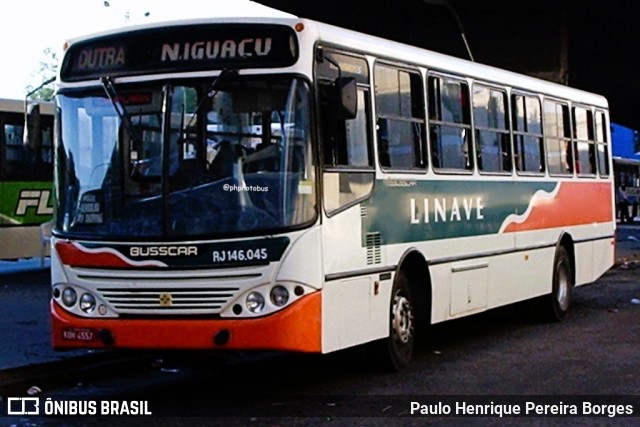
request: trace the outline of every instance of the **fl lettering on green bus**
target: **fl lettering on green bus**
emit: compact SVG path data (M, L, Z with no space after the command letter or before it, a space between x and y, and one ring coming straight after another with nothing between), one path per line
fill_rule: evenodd
M16 216L24 216L29 208L35 209L36 215L50 215L54 212L50 202L51 190L34 190L28 189L26 190L21 190L16 207Z

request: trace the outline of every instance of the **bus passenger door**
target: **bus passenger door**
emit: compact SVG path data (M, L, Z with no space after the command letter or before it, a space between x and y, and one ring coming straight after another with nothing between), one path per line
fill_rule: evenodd
M321 151L323 155L322 189L323 217L322 233L324 282L323 293L323 351L327 352L355 345L386 336L388 325L384 316L375 316L371 306L378 298L381 302L383 297L376 298L371 277L367 273L367 249L364 243L360 202L368 198L373 190L375 176L370 127L371 121L369 90L365 76L345 77L345 70L339 70L337 66L348 61L358 62L359 67L354 69L367 70L364 59L352 58L324 51L320 53L323 59L317 64L318 83L317 92L319 115L318 126Z

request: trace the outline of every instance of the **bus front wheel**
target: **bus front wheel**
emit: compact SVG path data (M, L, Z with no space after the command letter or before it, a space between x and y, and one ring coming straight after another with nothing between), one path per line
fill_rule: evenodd
M390 302L389 336L383 340L383 351L386 367L392 370L396 371L400 370L410 364L413 354L415 326L414 319L414 307L408 279L405 273L400 271L397 275L393 285Z

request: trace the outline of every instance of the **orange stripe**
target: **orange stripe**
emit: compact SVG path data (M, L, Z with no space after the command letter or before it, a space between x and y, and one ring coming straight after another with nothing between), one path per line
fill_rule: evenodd
M321 352L321 295L319 291L302 298L287 308L266 317L254 319L171 320L167 319L90 319L77 317L68 313L54 301L51 302L53 345L55 349L90 347L88 348L107 348L99 339L88 342L63 339L63 330L67 328L90 329L96 332L103 329L109 330L115 339L115 348L174 349L235 349L280 350L308 352ZM226 345L218 346L214 344L213 337L220 331L225 329L230 332L230 339Z
M505 228L505 232L524 231L586 224L612 222L614 217L612 202L612 184L608 182L601 183L562 182L558 191L553 199L537 199L528 217L521 223L512 222Z

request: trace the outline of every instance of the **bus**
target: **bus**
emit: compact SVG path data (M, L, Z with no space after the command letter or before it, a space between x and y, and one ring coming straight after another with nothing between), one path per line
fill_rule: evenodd
M626 211L624 215L620 210L625 209L618 201L617 216L621 221L627 220L633 223L638 215L638 208L640 200L640 159L619 157L613 155L614 184L616 189L620 189L624 188L624 194L626 197Z
M184 21L126 28L74 40L67 45L57 81L56 173L52 255L52 329L54 349L103 348L277 350L322 354L366 344L375 349L381 364L397 371L410 363L417 329L532 298L543 316L560 321L567 313L574 287L593 282L613 264L615 227L607 100L601 96L305 19L235 19Z
M610 127L611 137L614 183L616 189L621 191L616 193L617 211L617 215L620 220L624 222L628 220L633 222L638 215L638 203L640 200L640 158L636 155L638 136L637 131L615 123L611 123ZM619 200L623 193L627 200L622 202ZM628 211L623 213L624 210Z
M38 105L40 113L40 138L32 138L33 143L23 144L23 132L25 121L25 101L0 99L0 126L3 131L0 136L0 259L14 259L41 256L46 253L47 248L41 243L41 224L51 221L53 210L52 197L53 160L52 151L54 106L52 102L36 102L31 105Z

